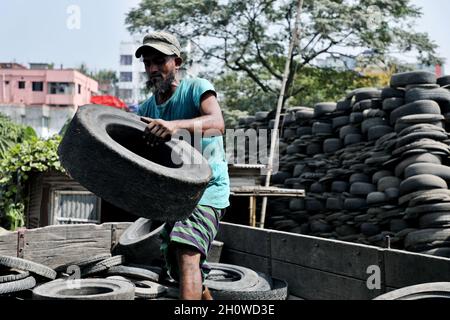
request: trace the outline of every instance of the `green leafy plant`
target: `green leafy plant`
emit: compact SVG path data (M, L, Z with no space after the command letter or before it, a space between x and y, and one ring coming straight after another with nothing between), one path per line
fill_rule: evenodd
M28 200L25 194L25 186L32 172L43 172L49 170L55 170L63 172L57 153L58 146L61 140L60 136L56 135L46 141L33 136L19 144L15 145L8 150L0 162L0 224L12 230L24 225L24 214Z

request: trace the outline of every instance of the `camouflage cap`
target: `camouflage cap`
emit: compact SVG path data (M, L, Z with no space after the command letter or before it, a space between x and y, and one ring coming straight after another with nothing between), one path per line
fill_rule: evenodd
M143 40L143 45L136 50L135 56L139 59L147 48L153 48L161 52L166 55L175 55L179 57L181 56L181 47L176 37L169 33L162 31L157 32L153 32L145 36Z

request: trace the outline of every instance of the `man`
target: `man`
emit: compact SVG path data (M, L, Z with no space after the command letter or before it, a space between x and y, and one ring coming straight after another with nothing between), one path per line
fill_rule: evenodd
M222 138L224 131L224 121L214 88L210 82L202 78L186 79L180 79L179 72L182 62L180 45L175 36L165 32L154 32L144 37L143 44L135 53L137 58L142 57L149 80L146 84L153 89L154 94L139 107L138 114L147 125L145 132L150 145L166 140L181 130L187 130L192 136L195 132L203 134L210 132L201 138L201 151L210 150L204 156L208 161L212 171L212 177L199 203L188 219L167 224L161 235L163 239L161 249L165 259L169 275L180 283L180 299L212 299L208 289L203 287L203 282L210 269L206 262L206 256L217 233L220 220L229 204L229 178Z

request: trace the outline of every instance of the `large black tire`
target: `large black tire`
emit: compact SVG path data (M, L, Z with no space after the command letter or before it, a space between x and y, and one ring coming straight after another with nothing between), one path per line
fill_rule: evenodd
M347 146L359 143L363 141L363 136L360 134L349 134L345 136L344 141L344 145Z
M445 180L446 181L450 181L450 167L443 165L431 163L416 163L406 167L405 171L405 178L408 178L416 175L427 174L431 174L439 177Z
M445 155L450 154L449 146L443 143L430 139L424 138L409 144L396 149L392 151L392 156L404 155L404 156L414 151L413 153L418 153L433 152L437 151ZM415 152L419 150L421 152Z
M441 87L448 86L450 85L450 75L448 75L437 79L437 84L441 86Z
M441 178L440 177L428 174L423 174L419 175L416 175L408 178L402 181L400 185L400 195L405 195L417 191L421 190L440 189L447 189L448 187L446 181Z
M371 127L370 127L367 134L368 138L369 141L373 141L378 139L387 134L393 132L393 128L391 126L385 125L375 125Z
M353 211L362 210L366 208L367 206L367 202L365 198L346 198L344 201L344 209L346 210Z
M424 229L429 228L446 228L450 227L450 211L446 211L448 212L437 212L426 214L420 217L419 222L419 226Z
M415 141L426 138L438 141L442 141L447 139L448 137L446 133L444 133L436 131L430 131L426 132L414 132L402 137L397 138L396 148L399 148L405 145L407 145Z
M386 87L382 89L381 93L381 97L384 101L385 100L392 98L404 98L405 92L404 90L395 89L390 87Z
M435 114L440 115L441 111L438 104L436 102L429 100L425 100L421 101L417 101L409 103L394 110L390 115L390 122L393 126L399 118L410 115L417 114Z
M411 165L417 163L428 163L441 164L441 158L438 156L428 153L421 153L423 154L418 154L407 157L398 164L395 169L395 175L400 178L403 177L404 172L405 168L406 168Z
M404 129L399 133L398 134L399 138L403 137L412 133L425 132L435 132L446 133L445 129L441 127L434 125L426 123L421 123L423 124L415 124Z
M426 89L416 88L410 90L406 92L405 98L405 102L408 103L415 101L424 100L431 100L435 101L441 105L450 102L450 91L446 89L442 88L432 89Z
M399 73L392 75L390 83L391 87L395 88L400 87L404 87L408 85L417 84L436 84L437 79L435 74L430 72L424 71L416 71L410 72Z
M0 295L3 294L9 293L18 292L30 289L34 287L36 285L36 281L34 277L30 276L23 279L12 281L10 282L0 283Z
M370 183L358 182L356 182L352 184L350 188L350 193L353 195L361 196L365 196L366 197L369 193L377 191L376 190L376 186Z
M165 220L180 220L189 216L197 204L211 178L211 170L205 158L187 142L175 139L155 147L151 148L146 144L143 133L146 126L138 116L102 106L87 105L80 107L70 124L58 150L59 157L63 166L71 176L88 189L103 199L131 213L144 217Z
M335 111L337 106L336 103L330 103L332 102L328 103L319 103L314 106L314 118L319 118L323 116L331 113Z
M379 118L369 118L371 119L364 120L361 124L361 130L363 134L366 134L371 127L384 125L388 125L387 121L385 119Z
M390 176L386 176L381 178L380 178L377 183L377 191L382 192L389 188L398 188L400 185L401 181L398 177Z
M135 294L135 287L131 282L119 280L105 279L76 279L70 286L67 280L58 279L44 284L37 287L33 290L33 299L40 300L134 300Z
M323 146L323 149L324 153L329 154L335 153L337 151L342 148L342 143L340 139L335 138L325 139Z
M450 282L437 282L433 283L427 283L410 286L394 290L374 298L374 300L417 300L440 299L450 299Z
M437 202L450 201L450 190L441 188L439 189L422 190L410 193L400 197L397 204L402 205L409 202L409 208L421 204L426 203Z
M328 135L332 135L333 133L332 125L328 123L320 122L317 121L316 123L315 121L312 127L312 134L315 135L319 136Z
M416 251L421 251L431 249L437 247L444 247L450 245L450 229L442 229L438 228L436 229L424 229L412 232L407 235L405 239L405 245L406 249Z
M405 213L414 217L415 217L421 214L425 214L439 212L450 212L450 203L443 202L445 203L439 203L425 204L413 207L411 207L407 208Z
M138 218L131 226L127 228L121 236L115 251L116 253L124 255L127 261L135 263L152 265L155 261L160 259L160 247L161 243L160 234L165 224L160 222L143 218Z
M56 271L44 265L27 260L19 258L8 256L4 256L0 255L0 266L5 266L5 267L18 269L28 271L37 275L50 279L55 279L57 275Z
M331 187L331 192L341 193L346 192L348 191L349 185L346 181L333 181Z
M392 176L392 172L387 170L382 170L374 173L372 177L372 183L376 185L377 185L379 180L384 177L391 176Z
M405 98L397 98L393 97L395 98L389 98L384 100L383 103L383 110L387 112L391 112L396 109L404 105L405 104L404 99Z
M343 127L339 129L339 135L340 139L344 139L348 134L361 134L361 132L360 128L356 127L352 125L348 125Z
M352 124L357 124L361 123L364 119L363 113L361 112L352 112L349 117L349 122Z
M382 192L373 192L368 194L366 200L368 205L375 205L385 203L387 200L386 194Z
M369 183L371 180L369 176L363 173L353 173L349 178L349 183L352 184L358 182L365 182Z
M239 266L227 264L219 263L209 263L210 267L214 270L214 269L226 272L230 276L225 280L208 280L208 278L204 281L204 285L210 289L215 290L225 290L229 291L246 290L251 288L255 286L259 281L259 277L257 273L251 269Z
M351 100L358 94L364 93L368 93L370 94L372 92L379 92L379 89L372 87L366 87L362 88L359 88L352 91L346 94L346 100Z
M445 247L441 248L436 248L428 250L422 251L419 253L430 255L443 257L448 258L450 258L450 247Z
M349 116L341 116L332 119L332 125L333 129L336 129L342 127L346 125L348 125L349 121Z
M342 100L337 102L336 111L348 111L352 109L352 107L351 100Z

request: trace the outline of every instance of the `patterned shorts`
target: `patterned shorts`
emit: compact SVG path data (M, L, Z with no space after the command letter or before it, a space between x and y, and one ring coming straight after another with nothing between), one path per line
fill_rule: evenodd
M170 245L177 244L187 245L198 251L201 255L200 264L203 281L209 272L210 268L207 263L206 259L212 243L218 232L219 224L225 213L225 209L217 209L213 207L201 205L198 205L187 219L173 223L166 223L160 235L162 239L162 243L160 248L165 259L167 272L169 276L176 281L179 281L179 271L175 253Z

